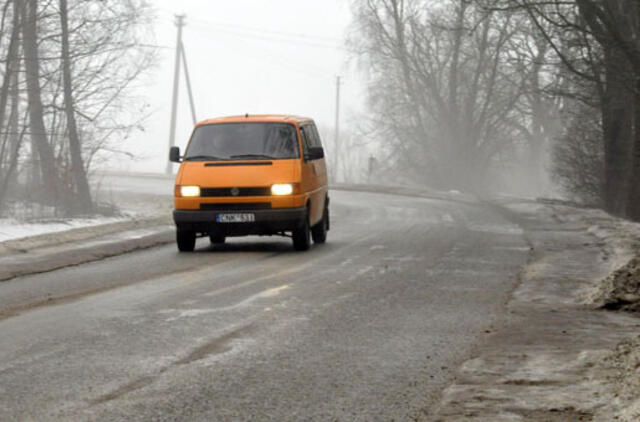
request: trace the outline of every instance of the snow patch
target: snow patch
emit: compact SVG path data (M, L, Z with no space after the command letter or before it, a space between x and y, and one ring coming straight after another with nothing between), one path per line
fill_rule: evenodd
M348 281L352 281L360 277L373 270L375 268L372 266L367 266L357 271L355 274L348 278Z
M453 217L449 214L443 214L441 218L443 222L449 223L453 223L454 221Z
M345 260L339 265L344 266L349 265L353 263L353 259L349 258Z
M45 234L61 232L79 228L97 226L125 221L129 218L125 216L123 217L105 217L59 219L44 221L22 222L12 219L0 219L0 242L35 236Z
M490 249L497 250L517 251L521 252L528 251L532 248L526 246L494 246Z
M168 322L174 321L183 318L195 317L212 313L234 310L246 307L259 299L268 298L278 295L282 291L289 288L289 285L285 285L275 288L269 289L253 295L235 304L228 306L215 308L193 309L180 311L178 315L165 320Z
M425 257L409 256L393 256L391 257L386 257L383 259L384 261L401 262L410 262L423 261Z
M468 224L466 229L476 232L509 235L523 235L524 233L523 229L519 227L514 225L502 224Z

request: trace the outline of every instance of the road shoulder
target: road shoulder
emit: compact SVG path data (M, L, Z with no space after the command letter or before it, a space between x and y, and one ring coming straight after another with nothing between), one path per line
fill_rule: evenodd
M120 209L125 210L135 217L112 223L78 228L0 242L0 282L24 276L41 273L100 260L111 257L172 242L175 236L171 211L173 207L172 198L168 196L119 191L112 199ZM341 184L330 187L334 190L381 193L443 200L451 202L477 203L476 198L458 193L446 193L427 189L407 188L388 186L350 185ZM137 176L151 178L157 176ZM167 177L160 176L161 181Z
M120 221L104 224L77 228L0 242L0 282L23 276L51 271L66 267L95 261L141 249L162 245L174 241L174 232L170 209L172 208L171 198L165 196L119 193L117 197L117 205L131 216Z
M601 310L602 287L608 275L634 256L640 236L640 225L619 220L598 211L525 202L512 201L504 205L510 218L522 225L532 249L530 262L522 272L519 285L508 305L504 319L497 329L489 334L473 356L458 369L455 380L443 393L439 405L424 417L430 421L520 421L637 420L638 400L630 393L638 383L637 366L629 370L640 358L637 336L640 320L632 314Z
M41 273L100 260L141 249L162 245L173 241L175 236L173 227L160 219L152 219L119 226L115 231L108 230L103 234L94 235L96 228L89 230L78 229L70 233L64 232L57 235L61 237L81 237L82 240L65 240L60 243L45 245L40 247L20 248L7 247L0 257L0 282L23 276ZM27 239L22 239L21 243L26 243ZM37 243L41 240L29 240Z

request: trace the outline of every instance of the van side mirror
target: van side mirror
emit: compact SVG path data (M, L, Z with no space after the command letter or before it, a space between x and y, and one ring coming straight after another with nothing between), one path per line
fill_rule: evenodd
M311 161L324 158L325 156L323 147L310 147L307 153L304 158L308 161Z
M169 157L170 162L179 163L181 162L180 153L180 148L176 146L170 148Z

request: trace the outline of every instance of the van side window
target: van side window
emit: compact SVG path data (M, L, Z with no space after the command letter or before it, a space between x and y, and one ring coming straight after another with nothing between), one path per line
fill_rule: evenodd
M314 146L318 147L322 147L321 139L316 126L314 125L316 124L313 124L310 126L314 134L315 142L314 141Z
M307 131L309 139L310 145L312 147L317 147L318 145L317 146L316 136L312 125L308 125L310 126L307 126Z
M309 135L310 135L307 131L307 126L303 127L300 127L300 131L302 140L303 150L303 154L307 154L310 146L312 146L309 139Z
M317 132L314 125L310 124L304 127L306 136L307 136L308 142L308 146L311 147L317 147L321 146L319 138Z

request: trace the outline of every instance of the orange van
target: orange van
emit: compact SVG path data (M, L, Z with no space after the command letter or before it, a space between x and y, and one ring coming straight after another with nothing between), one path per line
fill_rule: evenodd
M197 123L183 156L177 146L170 149L170 161L181 163L176 179L174 219L178 249L184 252L194 250L197 236L208 236L213 244L223 244L227 237L253 235L274 235L291 236L295 250L309 250L311 242L324 243L330 226L328 185L324 153L319 134L312 118L278 115L246 115L212 119Z

